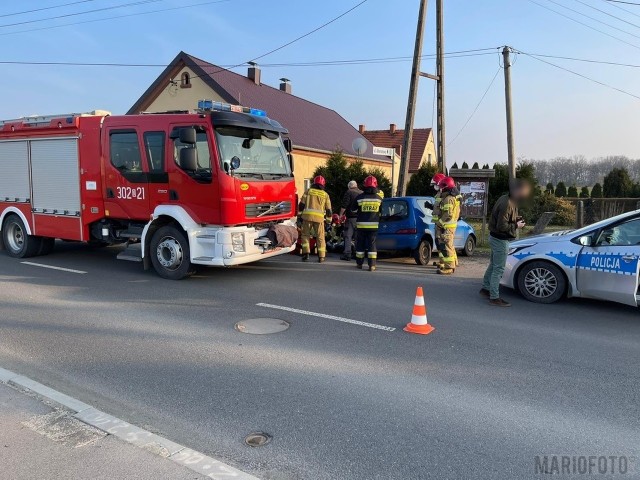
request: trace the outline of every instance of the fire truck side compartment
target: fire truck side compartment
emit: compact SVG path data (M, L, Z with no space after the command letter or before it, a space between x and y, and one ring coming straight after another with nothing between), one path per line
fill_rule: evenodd
M32 205L35 213L44 213L68 216L79 216L81 210L79 169L78 160L78 140L74 138L59 138L57 139L38 139L31 140L31 166L33 197Z
M0 201L23 202L29 201L30 197L29 174L28 146L26 141L7 141L5 142L0 142Z

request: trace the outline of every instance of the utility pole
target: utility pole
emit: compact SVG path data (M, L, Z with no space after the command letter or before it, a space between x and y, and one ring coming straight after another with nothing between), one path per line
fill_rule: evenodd
M445 118L445 77L444 54L444 19L443 0L436 0L436 28L437 36L436 59L437 93L437 159L440 172L446 173L446 141Z
M511 49L506 45L503 50L505 85L505 101L506 111L507 133L508 156L509 172L509 178L511 183L516 177L516 161L515 146L513 132L513 119L512 104L511 81L511 68L512 66L510 58Z
M406 117L404 142L403 144L397 191L397 196L403 196L405 192L409 171L409 162L410 158L414 124L419 81L420 76L424 28L426 17L428 0L421 0L417 26L417 30L411 78Z

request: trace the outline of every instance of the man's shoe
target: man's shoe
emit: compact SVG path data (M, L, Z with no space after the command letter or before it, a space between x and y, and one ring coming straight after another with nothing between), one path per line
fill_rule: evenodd
M342 255L340 258L340 260L349 261L351 261L351 255Z
M489 302L490 305L500 307L511 307L511 304L500 298L496 299L491 299Z
M490 296L490 291L488 289L482 288L479 292L480 295L489 298Z
M303 262L307 262L309 259L309 254L303 254L302 256L302 260Z
M361 264L357 264L357 268L361 270L363 269L363 265Z
M374 265L370 266L369 267L369 271L373 272L376 271L377 267Z
M318 262L320 263L324 263L325 261L325 257L319 257Z

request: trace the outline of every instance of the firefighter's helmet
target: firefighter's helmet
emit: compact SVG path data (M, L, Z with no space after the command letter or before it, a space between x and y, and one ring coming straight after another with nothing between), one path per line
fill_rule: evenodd
M438 183L439 187L443 190L450 190L456 187L455 180L451 177L445 177Z
M376 178L376 177L369 175L364 181L364 187L367 188L377 188L378 186L378 182Z
M431 181L431 185L434 186L438 186L441 181L446 178L446 177L447 176L442 173L436 173L433 177Z
M323 187L326 186L326 181L324 177L320 175L319 175L314 178L314 184L319 185Z

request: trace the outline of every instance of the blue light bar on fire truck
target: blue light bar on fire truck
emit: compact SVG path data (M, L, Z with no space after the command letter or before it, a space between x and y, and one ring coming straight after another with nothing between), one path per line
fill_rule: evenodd
M258 109L229 104L221 102L210 100L199 100L198 103L198 110L203 111L223 111L229 112L244 113L256 116L262 117L266 117L267 115L265 111Z

